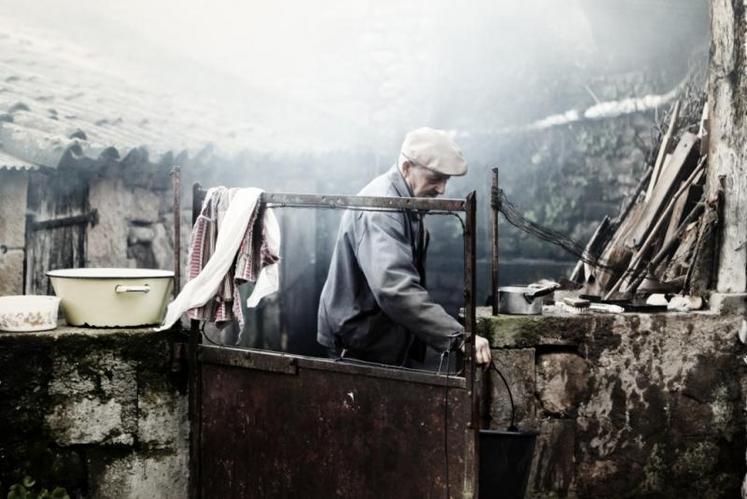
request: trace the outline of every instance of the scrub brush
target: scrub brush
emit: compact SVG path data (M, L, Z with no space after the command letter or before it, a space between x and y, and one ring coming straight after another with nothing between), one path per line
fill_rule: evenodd
M586 299L579 298L573 297L565 297L561 303L563 305L563 309L570 313L577 314L584 314L589 312L590 308L590 301Z

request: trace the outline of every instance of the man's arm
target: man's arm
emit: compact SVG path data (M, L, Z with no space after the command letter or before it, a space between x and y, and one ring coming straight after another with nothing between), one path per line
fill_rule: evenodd
M356 255L371 290L381 309L392 319L401 324L439 352L446 351L461 343L464 328L439 305L433 301L430 295L420 282L420 277L415 266L411 245L405 236L404 227L404 215L396 212L365 212L358 215L356 222ZM479 363L487 363L490 359L490 351L487 340L477 336L476 341L476 355Z

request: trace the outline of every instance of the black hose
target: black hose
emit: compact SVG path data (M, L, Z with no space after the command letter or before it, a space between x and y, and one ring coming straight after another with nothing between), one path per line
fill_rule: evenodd
M505 386L508 393L511 406L511 422L507 430L515 432L519 430L518 429L515 424L515 406L511 390L504 376L500 371L497 366L494 359L490 364L489 368L495 371L501 379Z

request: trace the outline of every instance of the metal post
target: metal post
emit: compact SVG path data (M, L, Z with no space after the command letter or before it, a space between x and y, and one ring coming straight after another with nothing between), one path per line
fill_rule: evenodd
M491 274L492 315L498 315L498 310L499 266L499 206L500 201L499 194L499 169L496 167L492 169L491 206Z
M190 438L189 493L189 499L197 499L201 497L200 463L200 433L201 425L200 392L201 388L200 371L198 360L198 350L201 340L200 321L192 319L190 322L189 343L189 388L190 392L189 405ZM199 183L194 183L192 191L192 221L195 222L201 210L201 187Z
M180 283L181 265L180 261L181 249L180 239L181 231L181 217L180 213L181 209L181 170L179 166L174 165L171 172L172 180L173 202L174 246L174 288L173 293L176 297L180 290Z
M467 385L469 404L468 428L467 429L468 447L472 446L474 458L474 467L470 476L465 477L469 483L465 483L465 491L473 491L473 496L477 496L479 461L479 395L476 382L477 372L477 365L475 355L476 313L476 277L475 262L476 240L476 193L473 191L467 196L465 206L464 264L465 325L465 364L464 368Z

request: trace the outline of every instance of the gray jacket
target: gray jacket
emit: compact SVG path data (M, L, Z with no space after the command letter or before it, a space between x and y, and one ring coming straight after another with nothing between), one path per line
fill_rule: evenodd
M450 350L463 331L463 327L439 305L434 302L424 286L424 264L427 239L421 217L413 212L398 212L348 210L343 215L326 282L321 294L318 316L318 342L329 348L350 350L355 357L370 361L400 365L404 363L415 336L439 352ZM412 193L398 169L394 166L386 173L376 178L358 193L363 196L412 197Z

